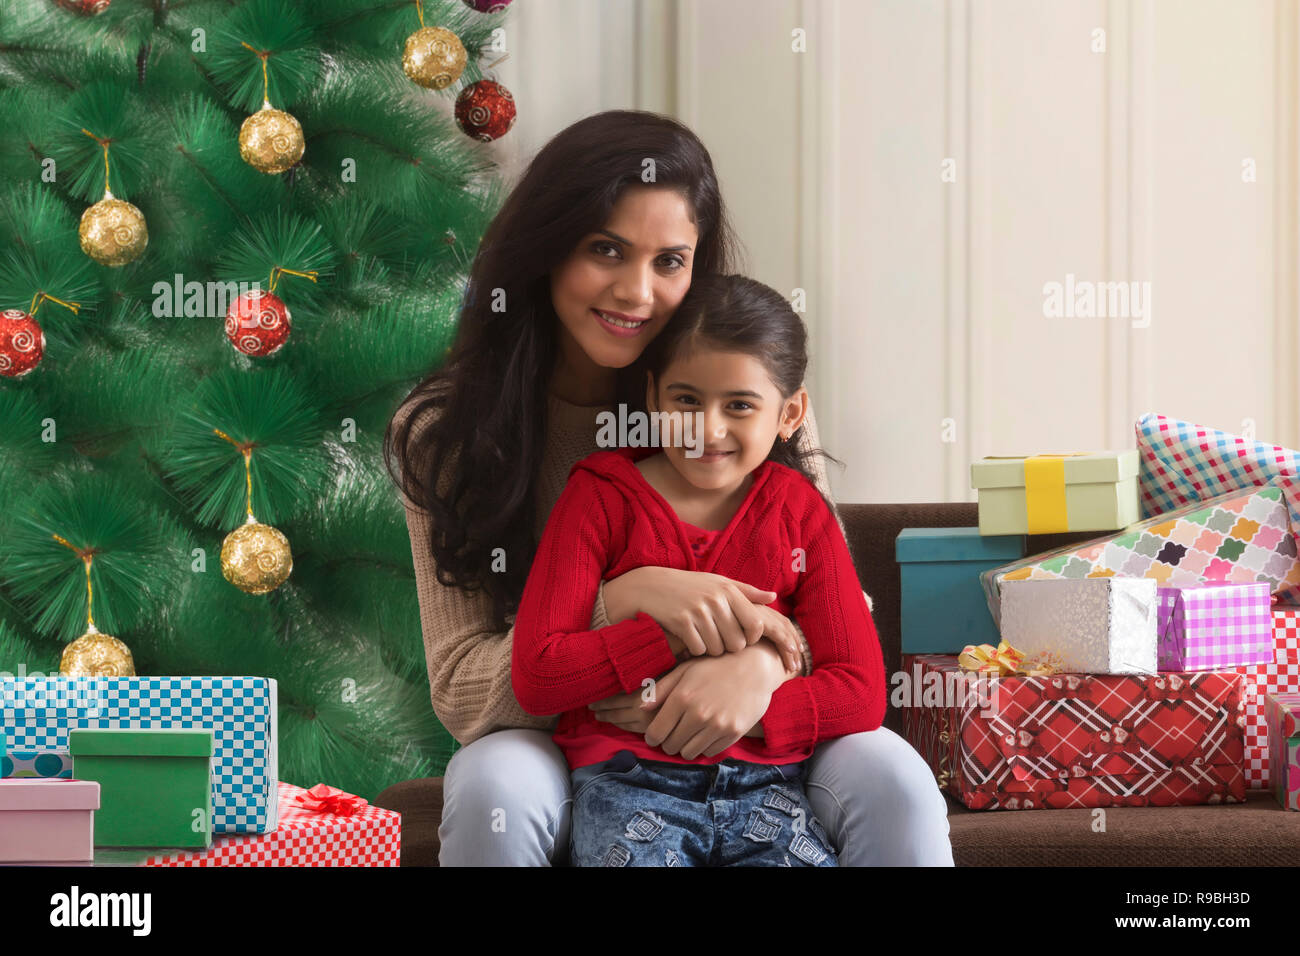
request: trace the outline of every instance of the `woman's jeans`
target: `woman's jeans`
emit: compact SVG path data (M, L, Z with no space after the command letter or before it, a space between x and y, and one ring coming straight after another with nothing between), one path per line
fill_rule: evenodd
M445 771L440 860L442 866L543 866L568 864L571 804L570 773L563 755L546 731L513 729L490 733L455 752ZM804 766L806 794L815 816L828 834L842 866L952 866L952 855L948 834L947 805L926 762L903 738L884 728L837 738L819 745Z
M706 766L643 759L625 749L606 761L579 768L571 776L573 795L571 818L570 864L574 866L743 866L834 867L838 863L824 831L816 821L802 787L803 764L771 765L728 760Z

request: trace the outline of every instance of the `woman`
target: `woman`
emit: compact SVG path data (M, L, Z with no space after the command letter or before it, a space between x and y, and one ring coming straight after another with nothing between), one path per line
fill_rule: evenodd
M445 364L414 389L390 425L385 446L402 489L415 562L433 706L440 721L463 745L445 770L441 865L548 865L565 863L570 798L568 767L549 735L556 719L527 715L511 690L512 629L505 619L516 610L541 531L573 464L597 450L599 413L644 409L643 377L634 366L646 346L670 320L695 275L731 271L731 236L710 158L695 134L670 119L638 111L611 111L580 120L553 138L536 156L488 229L473 263L455 345ZM808 797L846 865L951 865L945 804L923 759L899 736L883 728L823 743L808 764ZM786 672L773 643L763 639L740 652L686 660L659 683L672 688L645 711L638 695L619 695L593 707L599 717L675 754L690 740L711 739L718 752L759 724ZM591 615L593 629L647 613L672 634L698 632L733 647L759 619L762 592L717 575L644 566L602 584ZM818 442L811 406L802 431L810 448ZM815 458L818 488L831 499L823 465Z

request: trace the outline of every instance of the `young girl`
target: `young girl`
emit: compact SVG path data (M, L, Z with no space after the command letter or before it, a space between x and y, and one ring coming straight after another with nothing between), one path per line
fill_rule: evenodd
M809 806L802 784L803 765L820 741L879 728L886 700L881 648L840 527L805 466L797 437L806 412L804 325L779 293L740 275L696 278L671 324L643 353L650 412L697 414L704 430L685 448L686 432L671 428L663 449L629 447L595 453L575 465L546 526L516 617L512 658L512 687L523 709L536 715L563 712L554 736L572 772L571 859L574 865L837 865L834 850ZM600 582L647 565L717 573L771 593L773 609L799 621L812 656L812 674L790 679L778 689L762 722L730 747L712 748L712 740L682 739L677 710L665 704L644 736L595 719L587 706L616 693L644 688L647 702L659 690L654 681L676 665L678 656L727 652L718 634L674 633L646 613L607 627L588 629ZM770 638L753 629L746 642Z

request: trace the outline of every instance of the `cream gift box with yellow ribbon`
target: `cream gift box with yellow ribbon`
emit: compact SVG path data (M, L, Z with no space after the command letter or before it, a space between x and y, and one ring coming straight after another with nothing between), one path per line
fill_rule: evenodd
M1139 520L1138 453L1133 449L1085 454L1039 455L1024 457L988 457L971 464L971 486L978 491L979 530L982 535L1035 534L1081 531L1119 530Z

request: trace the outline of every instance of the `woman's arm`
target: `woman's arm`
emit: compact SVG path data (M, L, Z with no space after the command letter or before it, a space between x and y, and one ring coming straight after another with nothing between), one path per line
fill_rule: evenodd
M411 545L432 704L437 719L460 744L465 745L493 731L510 728L552 730L555 725L555 717L529 714L520 707L511 686L511 652L515 627L493 631L491 598L483 591L469 592L461 588L444 586L437 578L437 565L431 554L432 518L403 493L403 502ZM590 624L593 629L608 626L602 588L598 591ZM427 427L437 412L429 411L417 422L416 429ZM408 413L405 405L394 418L400 426Z

